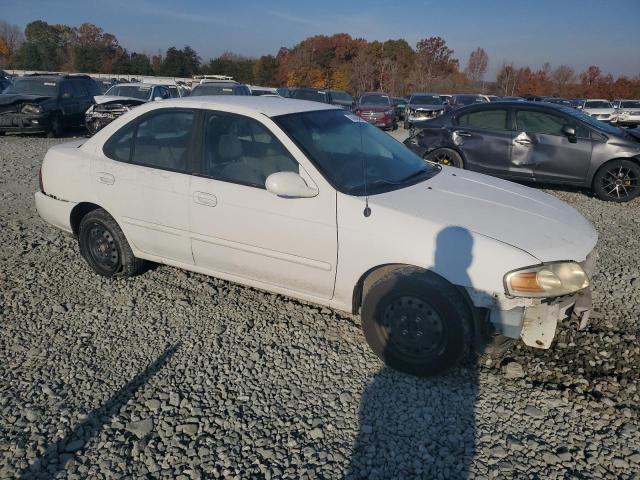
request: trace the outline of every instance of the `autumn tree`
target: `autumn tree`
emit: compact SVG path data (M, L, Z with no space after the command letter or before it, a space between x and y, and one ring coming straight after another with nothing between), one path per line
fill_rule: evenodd
M21 29L16 25L11 24L0 19L0 67L6 67L11 64L13 55L18 49L24 41L24 35Z
M459 63L457 59L453 56L454 51L447 46L445 40L440 37L431 37L421 40L417 43L416 52L416 61L410 75L410 81L417 90L427 91L432 89L436 79L442 78L452 74L458 71Z
M470 54L465 72L470 80L478 85L483 79L487 69L489 58L487 54L483 48L479 47Z
M518 85L518 71L512 62L504 62L498 71L496 81L497 94L504 96L511 96L515 95L515 92Z

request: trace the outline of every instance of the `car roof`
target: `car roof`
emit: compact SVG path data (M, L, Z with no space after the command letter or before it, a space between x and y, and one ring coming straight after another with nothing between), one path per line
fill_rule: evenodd
M427 95L436 96L440 96L440 94L429 92L414 92L410 94L411 96L418 95Z
M164 86L166 87L168 85L161 85L148 83L136 82L132 82L130 83L120 83L112 85L114 86L140 86L149 87L160 86Z
M236 110L241 113L263 114L269 117L303 112L334 109L341 110L333 105L310 101L285 98L273 96L232 96L216 95L214 96L202 96L167 99L157 103L159 107L171 106L188 108L219 109L232 112Z

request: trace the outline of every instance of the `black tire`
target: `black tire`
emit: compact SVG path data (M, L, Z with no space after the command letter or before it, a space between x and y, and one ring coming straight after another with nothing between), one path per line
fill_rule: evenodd
M620 203L632 200L640 194L640 167L637 163L627 160L613 160L605 164L599 169L594 177L593 184L593 191L602 200Z
M49 128L47 132L47 137L52 138L59 138L63 133L63 126L62 117L58 114L54 114L51 118L51 122Z
M405 130L409 130L411 127L411 126L408 120L406 118L403 123L403 127Z
M425 160L428 160L437 163L463 169L464 165L463 159L459 153L452 149L446 148L441 148L433 151L429 153L424 156Z
M468 303L456 288L437 275L417 268L408 267L390 272L371 286L363 302L361 316L364 335L371 349L391 368L417 376L429 376L442 373L458 364L469 350L472 318Z
M129 277L143 272L146 262L135 257L122 231L114 219L103 209L96 209L85 215L80 222L78 238L81 253L91 268L98 274L109 278L114 277Z
M393 124L392 125L392 131L396 131L398 128L398 122L394 120Z

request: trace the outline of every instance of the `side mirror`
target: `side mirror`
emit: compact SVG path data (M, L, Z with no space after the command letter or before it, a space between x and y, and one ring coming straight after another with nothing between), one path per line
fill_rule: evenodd
M278 196L288 198L308 198L315 197L319 193L317 189L309 187L304 180L298 173L292 172L277 172L268 176L265 183L266 190Z
M577 141L576 132L575 128L567 125L566 125L562 127L562 133L568 138L569 142L574 143L578 142Z

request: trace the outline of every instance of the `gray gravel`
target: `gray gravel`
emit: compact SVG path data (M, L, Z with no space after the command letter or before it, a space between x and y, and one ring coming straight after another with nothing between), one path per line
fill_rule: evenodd
M595 312L593 325L578 333L572 323L563 324L553 349L544 352L518 345L503 362L475 367L466 365L439 379L418 379L385 369L364 343L357 317L161 265L132 280L107 281L92 273L81 258L75 241L43 223L36 214L31 193L37 189L37 168L47 148L61 140L4 136L0 140L0 390L0 478L119 478L234 479L257 478L429 478L640 478L639 365L640 252L640 199L628 205L605 204L580 191L550 191L574 205L596 224L600 235L600 272L595 279Z

